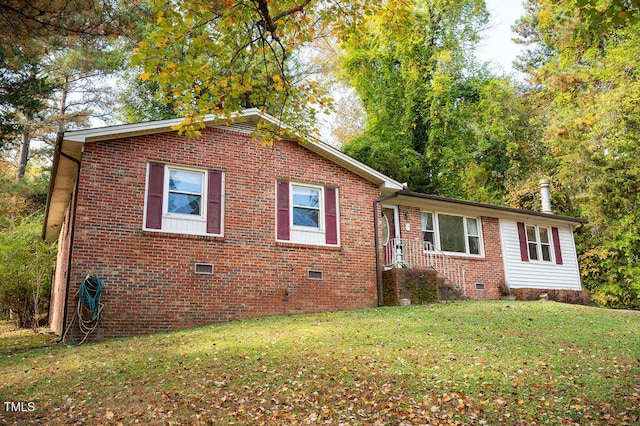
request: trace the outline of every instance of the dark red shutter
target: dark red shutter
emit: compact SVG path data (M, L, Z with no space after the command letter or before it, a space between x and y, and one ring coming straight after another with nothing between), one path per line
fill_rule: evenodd
M556 264L561 265L563 264L562 254L561 251L559 235L558 228L554 227L551 228L552 232L552 237L554 249L555 257Z
M277 183L277 199L276 203L277 209L277 239L288 241L290 238L290 225L289 202L289 182L278 180Z
M338 244L337 217L337 193L336 188L324 188L325 206L325 216L326 238L326 244Z
M520 249L521 259L524 262L529 262L527 238L526 235L525 224L521 222L517 222Z
M153 229L161 229L162 225L162 213L164 186L164 174L165 166L162 164L151 163L149 168L147 200L146 215L146 228Z
M222 226L222 213L223 175L221 171L209 170L208 175L207 207L207 233L214 234L221 234Z

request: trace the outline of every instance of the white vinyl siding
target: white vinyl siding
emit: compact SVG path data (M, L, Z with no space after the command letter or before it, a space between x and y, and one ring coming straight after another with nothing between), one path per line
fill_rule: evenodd
M513 288L537 288L563 290L582 290L577 261L577 257L571 226L561 224L557 225L563 264L559 265L554 262L539 261L535 262L523 262L521 258L520 245L516 220L500 219L500 225L505 273L505 278L509 286ZM553 252L552 245L549 251ZM546 227L551 225L543 225Z
M198 235L206 235L206 221L198 218L192 219L187 217L183 218L178 218L165 216L163 218L162 231L174 233Z

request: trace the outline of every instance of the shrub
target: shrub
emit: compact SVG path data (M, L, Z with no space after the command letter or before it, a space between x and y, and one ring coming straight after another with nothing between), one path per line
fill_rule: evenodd
M42 241L41 234L42 214L37 214L29 216L20 217L6 225L0 233L0 306L8 307L16 316L18 327L37 327L39 317L47 309L51 273L56 254L55 244L49 244Z

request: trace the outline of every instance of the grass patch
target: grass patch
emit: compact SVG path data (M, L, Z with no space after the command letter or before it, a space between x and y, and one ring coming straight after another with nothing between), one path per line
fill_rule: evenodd
M123 423L128 424L319 424L512 424L604 423L635 424L640 420L640 314L547 302L458 302L441 304L247 320L152 336L107 340L81 347L49 346L13 353L4 352L0 359L0 400L32 402L35 411L15 413L0 409L0 421L8 423L79 424Z
M8 321L0 321L0 357L9 356L18 353L28 351L35 348L39 348L54 345L58 337L44 329L35 331L26 329L19 329L12 323Z

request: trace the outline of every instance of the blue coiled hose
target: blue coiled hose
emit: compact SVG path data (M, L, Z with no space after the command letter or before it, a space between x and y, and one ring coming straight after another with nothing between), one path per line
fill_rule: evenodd
M77 293L78 299L78 305L73 320L65 333L65 337L69 336L71 342L75 345L79 345L87 341L90 335L96 334L89 342L95 341L99 338L102 319L102 313L103 305L101 301L102 292L104 285L101 279L93 275L88 275L81 285Z

